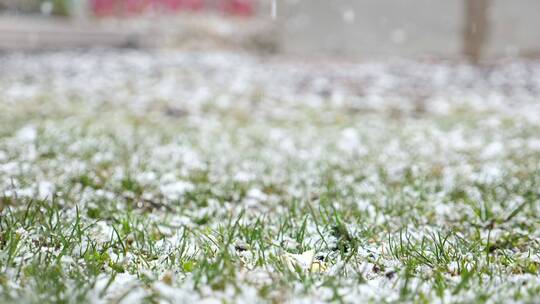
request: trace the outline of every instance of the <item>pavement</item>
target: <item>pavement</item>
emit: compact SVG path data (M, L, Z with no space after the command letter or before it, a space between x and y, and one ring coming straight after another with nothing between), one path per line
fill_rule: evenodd
M83 22L76 22L66 19L62 19L28 16L22 17L19 16L15 17L0 17L0 50L37 50L71 48L80 48L100 46L116 47L141 46L148 42L148 37L144 33L140 32L107 26L102 26L95 23Z
M0 51L30 51L101 47L124 48L181 48L210 49L214 48L225 49L231 48L238 49L246 49L267 52L277 51L278 41L270 25L261 20L236 18L228 18L215 15L190 15L142 17L131 19L95 19L78 21L71 19L24 15L22 16L0 16Z

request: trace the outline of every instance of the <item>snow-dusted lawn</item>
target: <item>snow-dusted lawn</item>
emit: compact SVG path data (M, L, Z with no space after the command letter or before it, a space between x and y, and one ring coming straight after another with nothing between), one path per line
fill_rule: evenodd
M503 62L480 70L454 63L408 62L348 64L340 63L296 63L276 59L264 60L246 55L91 51L91 52L0 56L0 302L137 303L251 302L395 302L537 302L540 291L540 62Z

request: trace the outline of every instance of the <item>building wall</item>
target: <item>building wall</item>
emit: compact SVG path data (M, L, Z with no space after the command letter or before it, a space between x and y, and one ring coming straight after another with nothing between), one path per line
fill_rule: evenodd
M540 56L540 0L492 0L493 4L490 13L490 22L492 25L488 40L487 51L487 56L495 56L503 54L509 55Z
M540 56L540 19L537 15L540 11L540 0L276 0L278 11L274 21L271 17L271 0L49 0L53 3L65 3L66 9L76 19L84 19L91 16L93 12L105 15L112 12L107 9L107 3L125 3L127 8L132 4L134 13L139 9L138 3L161 4L161 7L184 8L192 4L203 3L201 10L220 11L233 15L252 16L253 10L257 10L256 16L262 19L267 19L272 34L270 38L263 37L259 40L272 42L272 49L280 49L287 53L307 55L336 55L364 59L399 57L422 57L426 55L433 55L439 57L457 57L463 55L464 45L464 31L466 22L464 1L486 1L490 2L487 38L481 49L483 58L520 55L525 56ZM0 9L7 9L18 14L38 12L44 8L40 4L42 0L0 0Z
M457 57L463 54L465 14L464 1L476 1L474 0L297 0L279 0L279 22L282 48L288 53L329 54L341 54L345 56L361 58L379 58L433 55L445 57ZM485 58L519 54L524 55L539 54L540 48L540 20L537 16L540 11L540 0L491 0L488 38L483 53Z

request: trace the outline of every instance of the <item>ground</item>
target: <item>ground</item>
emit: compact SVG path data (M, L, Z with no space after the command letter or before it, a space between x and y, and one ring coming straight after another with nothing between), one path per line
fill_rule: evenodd
M357 63L308 61L220 53L153 52L96 50L84 52L42 53L0 56L0 303L89 303L298 302L356 302L479 303L537 302L540 291L540 62L527 60L502 61L478 68L457 62L431 61L404 61Z

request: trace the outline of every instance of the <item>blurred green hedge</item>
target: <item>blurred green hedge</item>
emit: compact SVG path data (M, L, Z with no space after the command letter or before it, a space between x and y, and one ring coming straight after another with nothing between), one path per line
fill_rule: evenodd
M70 2L74 0L0 0L0 10L9 12L20 13L50 13L54 15L69 15L70 9Z

